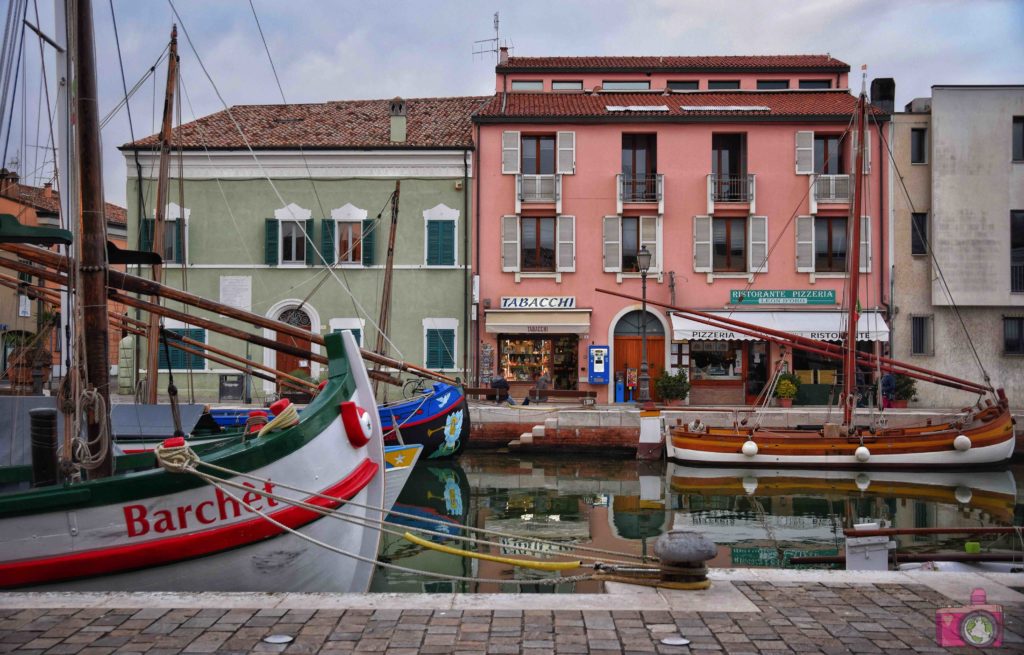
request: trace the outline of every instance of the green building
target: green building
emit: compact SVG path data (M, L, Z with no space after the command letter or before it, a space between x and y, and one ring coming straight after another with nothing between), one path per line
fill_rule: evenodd
M328 102L320 104L236 106L175 128L164 242L164 282L192 293L311 329L316 334L351 329L365 348L376 348L394 190L401 181L393 263L389 355L461 378L469 367L470 250L472 149L471 114L486 98L459 97ZM159 163L157 135L120 147L127 161L129 244L150 250ZM316 380L322 372L317 363L254 346L177 321L165 320L165 327L289 373L302 370ZM221 377L238 372L173 349L169 361L178 387L185 393L191 385L197 400L217 400L222 383L238 381ZM145 376L144 348L123 347L122 367L133 371L133 349ZM253 399L279 391L275 382L252 380ZM166 393L166 359L161 352L161 393ZM251 326L222 317L225 324L254 331ZM264 337L293 341L263 329Z

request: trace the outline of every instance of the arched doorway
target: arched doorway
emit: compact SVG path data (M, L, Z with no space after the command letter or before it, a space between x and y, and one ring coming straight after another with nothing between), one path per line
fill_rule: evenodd
M616 375L621 372L625 375L627 369L636 369L638 375L642 359L642 339L644 313L640 310L634 310L622 316L616 324L614 331L614 371ZM648 311L646 315L647 357L650 379L651 377L650 392L652 400L658 400L654 382L664 367L665 355L665 332L661 322L657 316ZM629 391L626 390L626 400L629 400Z
M303 371L308 377L311 373L310 359L279 351L276 360L276 367L279 371L296 376L296 371ZM278 316L278 320L307 331L311 331L312 323L309 314L301 308L290 308L282 311ZM282 333L277 331L276 336L277 343L307 350L311 350L311 340L307 338L301 338ZM278 383L278 391L281 392L281 382L279 378Z

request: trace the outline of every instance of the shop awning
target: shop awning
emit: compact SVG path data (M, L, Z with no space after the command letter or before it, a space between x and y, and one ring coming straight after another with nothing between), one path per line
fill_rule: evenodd
M710 314L792 334L827 341L839 341L845 339L846 314L842 312L772 312L738 311L726 312L718 311ZM758 340L754 337L734 331L715 327L682 316L672 315L673 339L677 341L688 340ZM881 313L872 311L861 314L858 321L858 341L888 341L889 329Z
M507 310L485 310L485 332L492 333L524 334L528 333L541 334L590 334L590 309L557 310L549 311Z

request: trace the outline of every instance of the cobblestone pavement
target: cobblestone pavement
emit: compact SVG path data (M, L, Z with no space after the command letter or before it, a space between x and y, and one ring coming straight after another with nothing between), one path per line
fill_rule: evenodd
M948 598L924 585L882 584L787 583L750 581L732 583L762 610L758 613L679 611L612 610L383 610L361 609L334 610L154 608L140 609L0 609L0 652L97 655L105 653L245 653L249 652L426 654L539 655L590 653L711 653L735 655L750 653L871 653L902 654L960 652L981 652L973 649L942 649L935 642L934 611L952 604ZM988 651L994 653L1024 653L1024 602L1005 605L1005 646ZM287 634L296 638L288 645L270 645L260 640L269 634ZM681 634L693 642L687 647L662 645L660 639ZM572 596L566 596L565 607L572 607ZM530 606L529 596L523 596L523 606Z

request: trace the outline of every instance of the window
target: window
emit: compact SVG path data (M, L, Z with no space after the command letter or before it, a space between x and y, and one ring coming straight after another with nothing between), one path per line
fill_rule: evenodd
M1004 354L1024 355L1024 317L1004 317L1003 321L1004 325Z
M1024 117L1018 116L1013 118L1012 140L1013 142L1013 161L1017 162L1024 161Z
M820 217L815 217L814 229L815 243L815 272L845 272L847 267L847 252L848 248L847 225L847 217Z
M167 353L170 352L170 369L178 369L205 370L205 359L200 355L188 353L175 347L175 343L180 343L168 336L167 341L167 349L165 349L162 337L159 343L159 355L158 368L163 371L168 369ZM205 330L197 328L168 328L169 332L205 343Z
M658 216L630 216L624 217L607 215L604 219L603 234L603 246L604 268L605 272L620 272L635 273L639 272L637 256L641 248L645 247L652 255L651 263L649 271L660 271L660 260L658 239L659 221Z
M745 146L746 134L730 134L714 133L712 137L712 156L711 169L713 177L713 191L715 201L726 202L749 202L750 196L746 176Z
M512 91L543 91L543 81L539 80L513 80L511 85Z
M747 270L747 218L723 218L715 217L712 223L712 265L715 272L742 272Z
M822 175L841 175L845 173L844 159L842 155L842 135L814 134L814 163L815 173Z
M551 175L555 173L555 136L522 136L522 165L521 170L524 175Z
M923 164L927 162L927 128L911 128L911 163L916 164Z
M911 353L914 355L925 355L930 356L934 354L933 345L933 336L932 332L933 320L932 316L911 316L911 338L912 344Z
M738 89L740 88L740 84L739 80L710 80L708 83L708 90L727 90Z
M669 90L699 90L699 81L695 80L691 80L689 81L670 81L666 84Z
M1010 222L1011 274L1011 293L1024 293L1024 210L1019 211L1011 211Z
M362 261L362 222L345 222L337 222L335 228L337 232L337 262L343 264L360 264Z
M814 89L831 89L831 80L825 79L817 79L815 80L799 80L799 88L807 90Z
M187 228L187 224L180 223L176 220L164 220L163 225L164 232L163 236L162 253L160 253L165 263L181 264L183 260L183 244L187 239L183 233ZM142 219L140 236L141 242L140 249L144 251L153 251L153 232L155 223L154 219Z
M580 80L554 80L552 83L552 91L583 90L583 82Z
M623 202L645 202L657 200L656 163L656 135L650 134L622 134L622 158Z
M449 220L427 220L426 225L427 252L426 263L430 266L454 266L456 262L455 247L455 221Z
M520 221L521 237L521 248L520 252L521 270L526 271L555 271L555 217L522 217Z
M423 322L424 334L424 361L426 368L434 370L446 370L454 369L457 358L456 353L456 334L458 323L456 319L438 318L424 318Z
M631 91L650 90L650 81L606 81L608 80L602 82L602 90L621 91Z
M923 255L927 254L928 232L928 213L911 213L911 255Z
M303 233L302 225L297 221L280 221L281 248L280 262L283 264L296 264L305 263L306 259L306 248L305 237Z
M789 80L757 80L757 90L784 90L789 88Z

